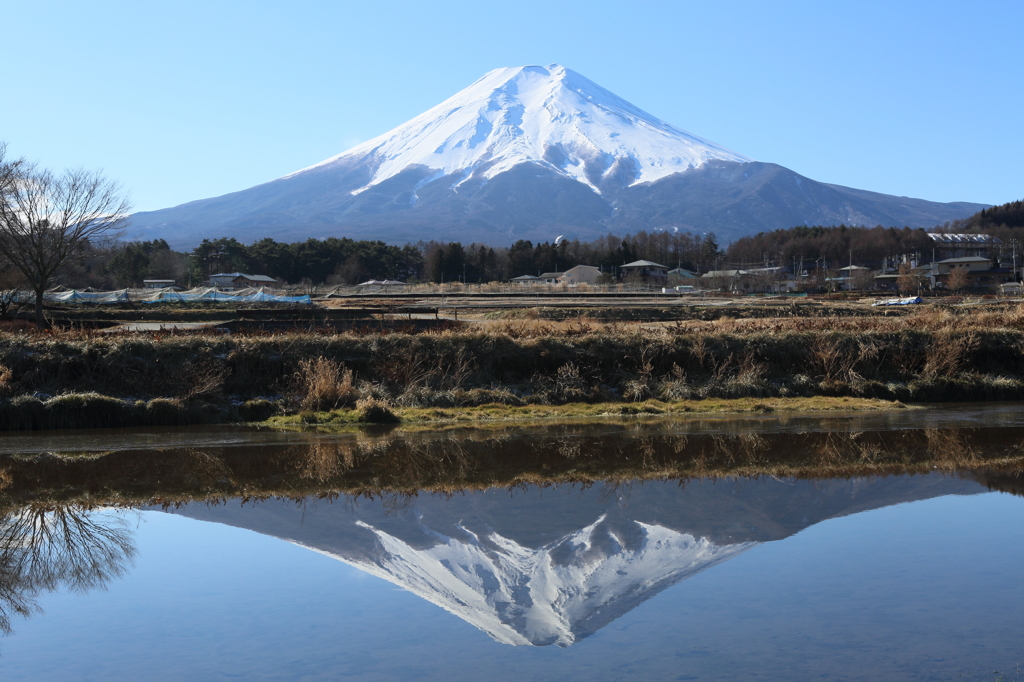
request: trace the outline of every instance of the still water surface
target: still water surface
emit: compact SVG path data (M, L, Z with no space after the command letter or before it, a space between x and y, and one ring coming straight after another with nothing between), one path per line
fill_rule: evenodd
M65 571L49 582L6 570L0 602L9 611L21 585L40 611L10 618L11 635L0 639L0 680L66 680L591 679L595 680L788 679L992 680L1024 663L1024 497L989 490L985 473L965 471L843 478L731 477L713 479L550 482L440 494L232 499L70 513L49 540L53 546L72 538L80 555L73 560L51 547L28 568ZM137 447L140 439L122 434L111 437L25 436L7 452L38 453L122 444ZM786 447L779 434L814 432L810 422L755 420L717 425L770 448ZM922 423L833 419L821 432L846 434L880 443ZM945 420L972 433L931 433L923 443L960 443L979 448L979 419L956 409ZM649 428L604 434L601 441L628 456L640 445L656 450ZM238 431L220 435L243 449L311 437ZM218 440L214 431L152 435L165 446L184 438L190 451ZM1007 407L1000 423L999 448L1012 448L1018 413ZM525 451L551 433L517 435L511 447ZM661 425L656 434L695 432L691 424Z

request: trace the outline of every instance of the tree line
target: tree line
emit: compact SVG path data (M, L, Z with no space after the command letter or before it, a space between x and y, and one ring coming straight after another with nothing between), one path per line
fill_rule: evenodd
M563 239L538 243L520 239L508 247L472 243L427 241L396 246L384 242L343 238L311 239L289 243L266 238L247 245L234 238L207 239L190 252L174 252L163 239L116 244L106 257L87 272L78 271L74 274L96 286L137 287L144 279L173 279L183 286L198 285L215 273L238 272L267 275L287 284L353 285L371 279L391 279L409 282L451 282L482 283L506 280L518 276L563 271L579 264L597 266L613 278L619 266L643 258L673 267L680 266L693 270L711 267L723 257L714 235L641 232L623 237L611 235L589 242Z
M66 279L90 286L114 288L139 286L144 279L173 279L183 286L197 286L219 272L238 272L267 275L288 284L353 285L371 279L391 279L409 282L451 282L482 283L508 280L514 277L563 271L580 264L598 267L614 281L619 266L641 259L696 272L759 265L835 268L849 263L878 267L888 258L917 253L926 258L932 245L924 229L838 226L800 226L743 237L722 249L714 235L685 232L641 232L620 236L610 234L592 241L563 239L538 243L519 239L509 246L492 246L476 243L425 241L398 246L379 241L344 238L310 239L288 243L266 238L247 245L234 238L208 239L189 252L174 252L163 239L122 243L65 269Z
M931 255L932 241L923 228L899 228L878 226L870 228L841 226L800 226L761 233L741 238L731 244L726 251L725 261L734 264L790 266L805 267L816 262L821 267L834 268L852 264L877 268L882 266L887 259L906 254L920 254L923 258Z

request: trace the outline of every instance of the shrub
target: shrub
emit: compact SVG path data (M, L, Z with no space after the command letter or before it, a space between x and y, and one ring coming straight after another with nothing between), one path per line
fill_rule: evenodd
M189 423L188 411L183 403L179 399L155 398L144 405L145 414L144 418L147 424L157 426L170 426L181 425Z
M278 405L270 400L262 399L253 399L245 402L239 408L239 414L243 420L253 422L266 420L278 412Z
M134 404L115 398L95 393L69 393L49 399L44 404L46 412L45 419L49 428L64 429L118 427L134 424Z
M358 421L365 423L379 424L396 423L400 421L399 417L392 412L386 404L374 398L366 398L358 401L356 405L356 409L358 413Z
M46 409L42 401L34 396L23 395L15 398L4 405L0 405L0 430L31 430L45 428L44 424Z

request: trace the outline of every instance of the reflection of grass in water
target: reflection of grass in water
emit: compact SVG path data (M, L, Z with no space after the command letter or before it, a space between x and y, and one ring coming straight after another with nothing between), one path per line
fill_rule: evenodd
M1018 429L925 429L881 432L723 433L713 418L709 423L695 423L693 433L671 432L671 424L661 420L644 423L604 423L597 432L592 422L571 423L537 433L509 424L489 430L460 431L456 429L435 433L396 431L375 435L309 436L310 442L243 448L217 448L112 452L92 457L7 457L0 460L8 484L0 492L0 508L30 500L81 501L92 504L155 503L173 504L198 499L325 496L442 493L533 485L620 483L649 480L712 480L738 477L841 478L934 473L971 476L990 487L1015 493L1024 488L1024 449Z

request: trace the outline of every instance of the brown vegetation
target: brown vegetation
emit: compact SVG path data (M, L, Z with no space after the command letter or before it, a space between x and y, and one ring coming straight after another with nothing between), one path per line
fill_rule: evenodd
M0 336L0 428L39 428L43 425L119 425L240 419L242 413L269 414L277 407L294 412L350 407L369 399L386 408L442 408L463 406L668 401L702 398L783 398L801 396L845 396L907 401L1014 399L1024 398L1024 307L992 306L974 309L930 308L894 316L746 318L639 326L579 319L561 322L530 320L494 322L430 333L306 333L239 335L104 336L87 332L26 332ZM100 423L90 424L83 415L95 412Z

